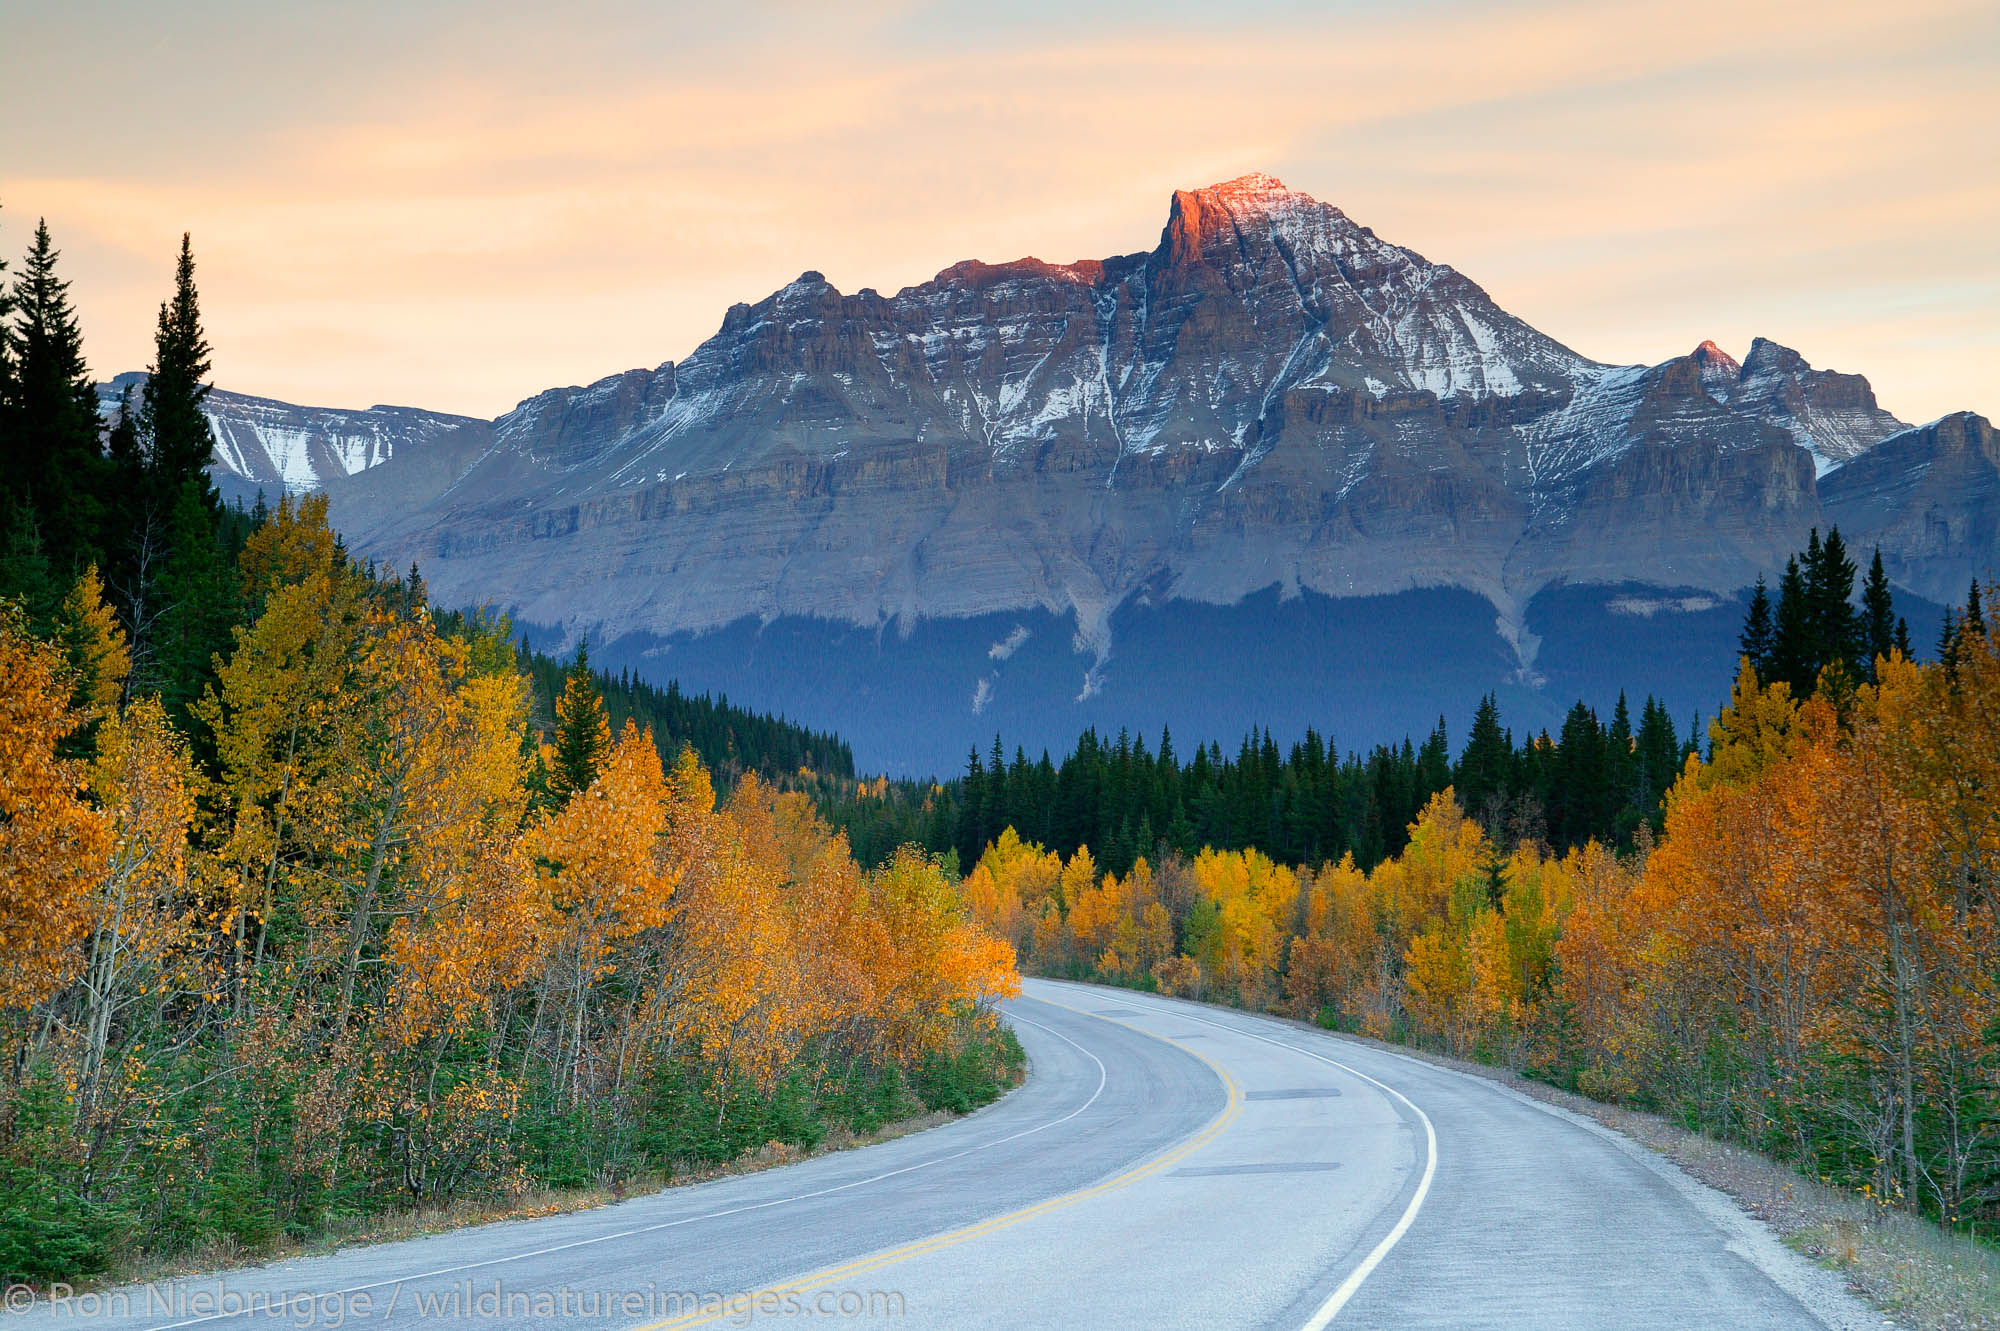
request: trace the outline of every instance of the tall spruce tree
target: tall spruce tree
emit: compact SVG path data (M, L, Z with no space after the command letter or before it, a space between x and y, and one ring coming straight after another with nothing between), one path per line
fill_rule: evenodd
M1489 841L1486 853L1479 866L1484 888L1487 907L1497 913L1504 913L1506 895L1511 885L1508 873L1508 859L1502 854L1500 841Z
M1774 630L1771 602L1764 577L1761 573L1756 580L1739 639L1740 654L1747 660L1760 679L1768 681L1771 677L1774 643Z
M1851 676L1863 650L1863 623L1852 604L1857 569L1847 552L1839 528L1834 525L1815 551L1810 549L1806 572L1811 621L1814 671L1838 663L1845 664Z
M1636 805L1639 800L1639 762L1635 749L1634 734L1627 696L1621 689L1616 702L1612 721L1606 731L1605 773L1610 806L1614 819L1614 829L1621 837L1631 830L1618 821L1625 817L1624 806ZM1631 819L1636 823L1636 813Z
M1889 655L1897 649L1897 619L1894 609L1893 596L1886 574L1879 544L1874 551L1862 596L1861 623L1865 642L1866 666L1869 677L1874 678L1876 661Z
M1593 836L1605 838L1616 804L1607 779L1607 736L1595 712L1579 701L1571 708L1562 727L1553 758L1548 809L1550 840L1558 846L1582 845Z
M563 691L556 704L556 728L548 784L551 795L558 806L589 789L612 747L609 723L600 688L588 661L587 640L579 643L577 653L567 672Z
M1636 745L1643 781L1643 805L1657 832L1663 822L1662 797L1678 777L1682 760L1682 749L1666 707L1649 696L1643 709Z
M183 718L214 676L216 657L227 652L240 596L235 560L225 546L209 492L193 480L184 481L165 528L167 556L156 585L154 602L161 608L143 659L145 684L160 694L164 703Z
M1780 582L1773 618L1773 629L1769 659L1769 682L1786 681L1796 697L1811 691L1817 674L1818 664L1814 659L1814 634L1807 583L1797 556L1789 559ZM1811 556L1817 558L1818 538L1814 531Z
M1877 647L1893 643L1893 606L1878 554L1862 610L1853 605L1856 569L1837 526L1822 540L1816 527L1811 531L1805 552L1789 560L1779 586L1770 634L1769 669L1757 672L1763 682L1785 681L1797 698L1815 691L1824 668L1838 665L1849 684L1869 676ZM1747 620L1743 641L1747 649L1752 639L1751 625Z
M13 394L6 427L4 467L18 498L25 498L35 509L43 547L59 577L66 579L95 557L103 516L99 498L104 477L95 388L84 362L80 327L68 294L69 284L57 275L57 251L45 220L38 223L32 244L13 288L14 324L8 335L12 353Z
M1001 735L996 731L990 754L982 829L982 836L987 843L996 840L1005 829L1009 812L1008 774Z
M161 306L156 334L156 355L142 396L141 421L153 497L164 512L177 502L184 483L197 482L204 501L214 508L217 499L207 469L215 445L202 407L209 392L210 348L201 322L189 236L184 234L177 263L174 295Z
M1955 675L1959 656L1958 645L1960 626L1952 608L1947 607L1943 614L1937 650L1938 659L1948 675Z
M1441 713L1434 728L1417 753L1419 807L1433 795L1451 786L1453 777L1445 717ZM1266 729L1264 748L1267 779L1274 786L1280 777L1277 749Z
M45 625L61 591L54 579L42 545L38 521L27 490L28 456L14 422L18 391L11 323L14 310L13 290L4 280L8 264L0 259L0 598L19 600L26 608L32 624Z
M960 801L960 834L956 844L962 865L969 869L976 864L984 849L985 775L983 763L976 743L969 750L966 772L962 782Z
M1490 693L1481 699L1455 774L1455 782L1460 800L1467 812L1487 825L1490 832L1495 828L1509 796L1514 766L1512 746L1502 729L1496 696Z
M137 662L150 683L172 702L187 704L200 695L216 653L227 648L237 580L223 515L207 471L214 444L202 407L209 391L210 347L201 323L189 237L184 234L177 263L174 293L161 307L155 337L155 356L142 395L137 426L144 463L136 506L126 519L125 550L112 563Z
M15 485L22 474L22 460L11 420L18 389L12 340L8 332L14 312L13 292L5 280L8 264L0 258L0 521L7 517L5 510L15 497Z

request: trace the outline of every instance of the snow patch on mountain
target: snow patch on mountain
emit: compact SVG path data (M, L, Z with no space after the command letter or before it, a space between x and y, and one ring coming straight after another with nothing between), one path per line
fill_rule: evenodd
M988 651L989 660L1006 661L1032 636L1028 626L1017 624L1006 637L992 645Z
M1575 392L1564 405L1516 428L1523 445L1533 502L1540 511L1578 474L1623 451L1630 444L1629 424L1646 385L1648 366L1598 366L1584 373Z
M1674 597L1651 597L1631 595L1617 596L1606 602L1606 609L1614 614L1649 619L1659 615L1703 613L1717 608L1723 603L1714 596L1703 594Z
M378 406L363 410L306 407L217 389L209 392L202 409L215 443L212 471L239 481L238 491L263 490L271 498L320 490L332 479L348 477L385 463L404 448L424 446L465 430L483 434L489 427L485 421L410 408ZM142 394L145 374L128 372L97 388L100 414L108 421L116 412L123 392L129 389L135 409Z
M1823 477L1907 426L1878 406L1867 381L1859 376L1812 368L1797 352L1763 338L1757 338L1732 383L1718 371L1712 392L1733 407L1748 411L1785 430L1813 456L1816 474ZM1714 344L1706 343L1696 354L1700 359ZM1710 372L1704 368L1704 384L1710 383Z

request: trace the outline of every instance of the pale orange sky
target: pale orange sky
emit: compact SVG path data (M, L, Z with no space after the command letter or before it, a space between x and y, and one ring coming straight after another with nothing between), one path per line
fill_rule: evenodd
M0 254L17 257L37 215L47 215L82 314L91 367L102 376L143 366L180 231L192 231L219 385L322 406L400 403L492 416L538 390L688 355L735 301L755 301L810 267L845 289L897 290L961 259L1105 257L1155 245L1171 191L1263 169L1484 285L1502 305L1579 351L1604 360L1656 362L1710 337L1740 357L1755 334L1798 348L1814 365L1868 374L1884 407L1917 422L1963 407L2000 415L2000 7L1987 0L1783 3L1186 3L957 5L863 4L267 4L254 0L36 5L1 0Z

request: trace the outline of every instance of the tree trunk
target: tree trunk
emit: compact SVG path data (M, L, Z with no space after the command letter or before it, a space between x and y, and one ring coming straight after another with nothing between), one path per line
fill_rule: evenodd
M351 1017L355 984L361 959L371 928L375 902L384 868L384 864L400 800L392 793L370 844L369 860L362 887L350 915L347 952L341 981L339 1014L334 1027L336 1034L345 1032Z
M1889 950L1897 1087L1904 1182L1904 1207L1913 1211L1920 1209L1919 1172L1914 1129L1914 1034L1910 997L1915 984L1914 967L1908 953L1902 905L1896 877L1893 846L1883 846L1885 926ZM1886 826L1881 830L1885 840L1890 833Z

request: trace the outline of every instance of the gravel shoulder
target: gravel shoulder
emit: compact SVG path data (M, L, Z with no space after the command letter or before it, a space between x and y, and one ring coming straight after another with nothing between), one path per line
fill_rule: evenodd
M1739 1231L1746 1257L1764 1267L1790 1291L1836 1326L1845 1318L1810 1286L1782 1276L1785 1264L1753 1251L1770 1238L1814 1265L1896 1325L1928 1331L2000 1331L2000 1250L1983 1241L1948 1231L1847 1190L1828 1186L1775 1159L1692 1132L1660 1116L1576 1095L1504 1069L1357 1035L1339 1034L1336 1038L1494 1082L1554 1112L1615 1134L1668 1170L1666 1176L1699 1185L1696 1190L1683 1189L1727 1229L1739 1230L1738 1220L1759 1222ZM1710 1204L1715 1193L1728 1198L1735 1216L1717 1214ZM1288 1017L1279 1019L1303 1029L1332 1035L1311 1023Z

